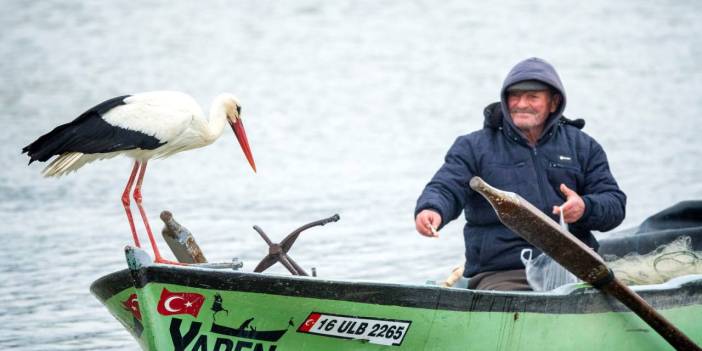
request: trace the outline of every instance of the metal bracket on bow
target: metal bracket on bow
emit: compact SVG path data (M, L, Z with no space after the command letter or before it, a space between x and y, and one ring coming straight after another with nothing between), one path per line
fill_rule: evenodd
M337 213L331 217L309 223L302 226L289 234L279 243L273 243L261 228L257 226L253 227L269 246L269 252L259 263L253 271L261 273L279 261L291 274L296 275L309 276L287 253L295 242L301 232L315 226L322 226L328 223L335 222L341 219Z

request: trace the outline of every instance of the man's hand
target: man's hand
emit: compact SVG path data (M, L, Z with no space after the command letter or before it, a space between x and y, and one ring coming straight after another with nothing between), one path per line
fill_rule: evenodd
M566 223L573 223L577 221L582 217L585 212L585 204L582 198L574 191L569 188L564 184L561 184L560 191L566 196L566 200L560 207L556 206L553 207L553 214L559 215L562 208L563 212L563 218Z
M441 225L442 220L440 214L435 211L426 209L428 210L423 210L416 216L415 223L417 232L424 236L431 237L438 237L438 233L434 230Z

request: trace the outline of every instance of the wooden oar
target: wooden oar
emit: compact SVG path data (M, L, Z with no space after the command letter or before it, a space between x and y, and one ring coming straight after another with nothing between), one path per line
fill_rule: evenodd
M553 220L520 196L514 193L502 191L492 187L479 177L473 177L470 182L471 188L485 197L495 210L500 220L510 229L541 250L582 280L611 295L621 302L640 317L677 350L702 350L690 339L661 315L636 293L617 279L599 255L570 233L564 230Z

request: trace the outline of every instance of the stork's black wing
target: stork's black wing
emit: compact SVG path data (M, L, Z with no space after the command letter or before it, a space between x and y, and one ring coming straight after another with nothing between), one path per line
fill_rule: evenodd
M140 132L112 125L105 121L102 116L115 107L125 104L124 100L131 95L124 95L107 100L88 110L71 122L58 126L50 132L40 137L35 141L23 148L22 152L28 154L31 163L36 160L45 161L53 156L69 152L80 152L85 154L104 153L138 148L143 149L154 149L163 144L156 137Z

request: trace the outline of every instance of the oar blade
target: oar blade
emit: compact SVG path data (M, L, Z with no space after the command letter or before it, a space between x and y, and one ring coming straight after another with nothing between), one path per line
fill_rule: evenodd
M610 273L606 265L600 256L573 235L562 229L560 225L520 196L514 193L502 191L491 186L477 176L470 180L471 188L485 197L495 210L499 218L507 227L530 243L550 256L582 280L595 285L600 281L607 279Z
M564 230L554 221L527 201L515 193L507 192L494 188L478 177L473 177L470 182L470 187L484 197L492 205L503 224L551 257L579 278L589 283L614 297L634 312L677 350L702 350L690 339L676 327L661 315L636 293L616 279L599 255L570 233Z

